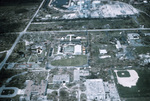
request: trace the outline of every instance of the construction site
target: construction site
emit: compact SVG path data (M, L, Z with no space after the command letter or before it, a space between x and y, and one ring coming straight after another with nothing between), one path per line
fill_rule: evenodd
M49 6L55 8L53 9L59 10L63 12L65 12L67 13L61 16L63 17L59 19L70 19L87 18L109 18L126 17L131 16L138 15L138 10L136 9L132 6L122 2L106 0L75 0L71 1L71 0L69 2L64 0L64 1L59 2L61 1L57 0L50 2L49 5ZM69 4L67 6L66 3L62 4L59 4L62 2L66 2ZM57 19L59 18L57 17L53 17ZM58 3L53 3L56 2ZM65 8L67 9L62 9Z

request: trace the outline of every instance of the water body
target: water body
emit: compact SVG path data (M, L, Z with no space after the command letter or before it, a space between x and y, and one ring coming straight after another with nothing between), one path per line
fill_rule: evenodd
M66 9L62 6L64 5L68 5L69 4L69 0L53 0L51 4L55 7L63 9Z

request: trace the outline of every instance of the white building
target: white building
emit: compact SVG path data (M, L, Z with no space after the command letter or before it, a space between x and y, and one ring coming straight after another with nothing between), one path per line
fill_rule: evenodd
M100 54L102 55L107 54L107 53L106 49L99 49Z
M62 46L58 46L58 50L57 54L68 54L77 55L81 55L82 53L82 45L68 44L66 44ZM61 51L62 50L64 51Z
M128 40L132 40L139 39L140 35L137 33L132 33L128 34L127 38L128 36Z
M116 48L118 49L118 50L122 48L122 46L120 42L120 41L117 40Z
M82 46L80 45L75 45L74 50L74 54L77 55L81 55L82 53Z
M78 69L76 70L74 70L74 81L79 81L80 79L80 70Z
M73 40L76 36L73 34L68 34L65 38L65 39L69 39L69 41L72 41L72 38Z

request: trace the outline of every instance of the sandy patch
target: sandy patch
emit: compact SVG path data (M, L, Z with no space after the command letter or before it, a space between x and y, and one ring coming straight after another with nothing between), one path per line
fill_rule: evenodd
M126 70L124 71L128 71L130 75L130 77L119 77L117 73L118 72L123 70L114 70L115 74L116 72L117 79L119 84L125 87L127 87L131 88L132 86L136 86L137 80L138 82L139 77L136 71L134 70Z

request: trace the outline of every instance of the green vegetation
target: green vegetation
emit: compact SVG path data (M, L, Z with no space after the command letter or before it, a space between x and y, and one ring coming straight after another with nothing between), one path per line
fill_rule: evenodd
M38 31L53 30L70 30L70 29L74 30L79 29L77 30L82 29L86 29L81 27L84 26L86 26L87 29L101 29L106 28L106 26L108 23L110 27L108 28L135 28L139 26L130 18L120 19L104 19L100 18L102 19L88 19L72 20L65 20L61 21L57 20L53 22L56 22L52 24L34 24L30 25L29 29L27 30L32 31Z
M149 101L150 99L150 97L139 97L141 98L137 97L138 98L130 98L125 101Z
M0 101L19 101L19 99L21 95L16 95L15 97L9 98L0 98Z
M134 4L133 6L141 11L143 11L142 14L141 12L138 18L138 20L140 24L145 26L146 27L150 27L150 22L149 24L150 20L150 17L149 17L144 13L143 12L146 12L149 16L150 12L150 4L149 3L143 4L145 3L141 4ZM148 0L148 1L149 1L150 0ZM142 2L142 1L141 0L141 2Z
M15 41L18 36L18 33L16 32L14 33L6 33L4 34L0 33L0 43L1 41L0 46L0 51L4 51L10 49L12 45ZM0 30L1 32L1 27ZM4 27L3 25L2 27Z
M37 7L41 1L42 0L4 0L6 1L0 0L0 6L1 4L0 9L1 14L0 17L0 33L15 32L19 32L23 31L23 30L33 15L34 13L37 9ZM9 42L8 40L7 42Z
M60 60L55 60L50 63L54 66L81 66L87 63L87 57L84 55L78 55L80 56L76 56L73 58L68 58L66 59L64 58Z
M71 92L66 89L67 88L64 88L60 89L60 93L59 91L60 95L59 99L60 98L59 100L62 101L78 101L77 97L76 99L77 94L76 96L76 91L71 91Z
M131 88L127 87L125 87L117 83L118 82L116 76L115 72L113 72L113 74L115 78L115 82L120 96L124 98L128 98L143 97L149 97L150 95L150 78L149 80L150 74L150 70L146 69L138 70L136 68L136 72L138 73L139 78L137 83L136 86L132 86Z
M56 46L54 49L54 54L56 54L58 50L58 48Z
M10 84L5 85L8 87L16 87L20 89L24 89L26 85L25 86L25 81L28 80L32 80L38 84L41 84L41 80L45 80L45 79L47 75L47 73L45 72L39 71L41 72L28 72L28 73L24 75L20 75L13 78L9 83Z
M118 77L130 77L130 75L128 71L118 71L117 73Z
M60 101L67 101L69 98L69 91L68 93L65 89L61 89L60 92Z
M68 86L66 87L70 88L76 85L75 83L70 83L65 85Z
M147 28L150 27L150 22L149 24L150 20L150 16L149 18L145 13L141 13L139 17L138 18L139 23L142 25L145 25L143 26Z
M60 85L61 84L48 84L48 89L52 89L55 90L59 89Z
M29 62L37 62L38 60L38 59L37 55L32 55Z
M23 9L19 9L15 11L16 14L23 13L25 13L29 11L28 9L22 8Z
M57 101L58 94L57 91L53 91L52 93L48 94L47 95L47 99L50 100Z
M141 40L142 38L142 43L144 43L146 45L150 45L150 36L142 36Z
M10 89L4 89L1 94L2 95L7 95L15 93L14 92L14 90Z
M80 84L80 89L82 92L86 91L86 86L84 84Z
M137 47L135 48L135 52L138 54L145 54L150 52L150 47L146 46L140 46L142 47Z
M11 77L22 72L23 71L25 70L16 70L18 71L11 69L7 70L2 68L0 72L0 78L1 82L0 83L0 88L3 84L3 82L4 84L6 80ZM16 83L18 83L17 81Z
M6 53L2 53L1 55L0 53L0 61L1 63L4 59L6 55Z
M81 93L80 98L81 101L86 101L87 99L87 97L85 93Z

